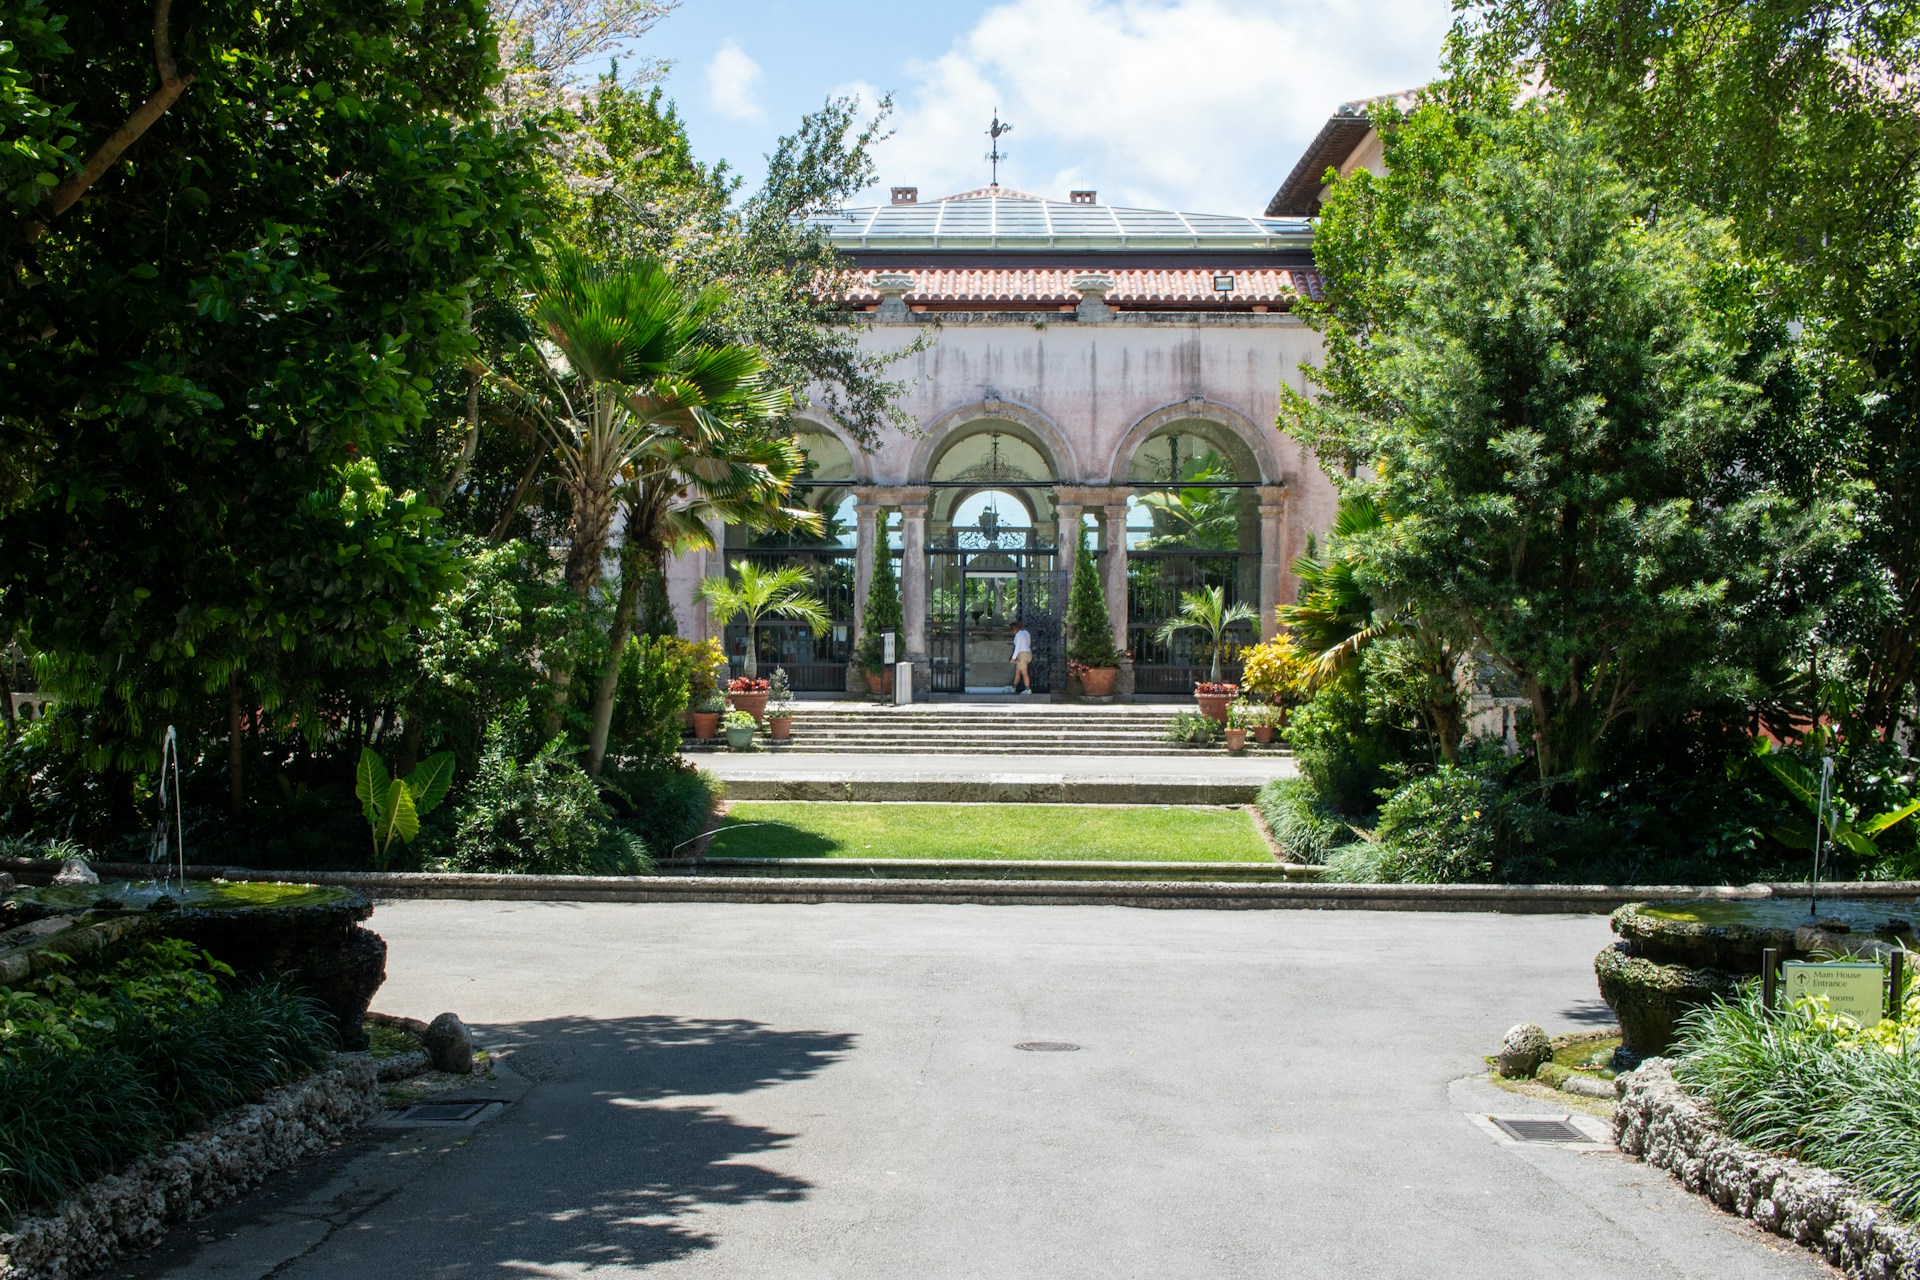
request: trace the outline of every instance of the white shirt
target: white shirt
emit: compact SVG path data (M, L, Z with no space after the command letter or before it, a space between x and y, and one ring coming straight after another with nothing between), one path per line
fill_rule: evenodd
M1032 653L1031 633L1025 628L1021 628L1015 634L1013 641L1013 655L1016 657L1023 653Z

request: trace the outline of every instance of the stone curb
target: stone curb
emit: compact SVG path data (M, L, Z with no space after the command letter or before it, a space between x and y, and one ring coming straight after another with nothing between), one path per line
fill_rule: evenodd
M1197 880L1265 882L1285 880L1314 880L1324 874L1324 867L1280 862L1240 863L1105 861L1065 862L998 860L938 860L895 858L859 859L749 858L662 859L658 865L662 872L677 874L707 871L766 876L833 873L839 878L868 875L931 879L930 871L938 870L941 879L975 877L992 879L1010 877L1091 880L1114 876L1146 876L1172 880Z
M1760 1151L1726 1135L1719 1119L1701 1102L1686 1094L1675 1082L1667 1059L1653 1058L1616 1082L1620 1095L1614 1118L1615 1141L1621 1150L1669 1172L1691 1192L1821 1254L1830 1263L1863 1280L1920 1280L1920 1230L1904 1225L1887 1210L1832 1173L1797 1160Z
M770 775L723 778L730 799L749 801L882 802L893 801L987 803L1239 805L1251 803L1263 782L1210 779L1148 781L1062 778L1048 775L1010 775L988 778L960 778L949 775L909 775L865 777L851 775L800 777Z
M332 1068L268 1094L261 1103L238 1108L205 1130L134 1161L124 1172L103 1178L72 1194L52 1215L20 1219L12 1233L0 1235L0 1280L63 1280L99 1269L120 1253L156 1243L171 1223L201 1215L255 1187L269 1175L291 1165L374 1116L381 1101L375 1069L370 1060L338 1057Z
M1735 899L1806 896L1805 884L1715 886L1330 884L959 879L955 880L830 877L628 876L590 877L476 874L343 872L267 872L235 867L188 866L187 877L342 886L387 899L625 902L866 903L961 903L1007 905L1106 905L1177 909L1339 909L1574 914L1604 913L1628 902L1666 898ZM1847 897L1910 899L1920 895L1920 882L1872 882L1846 885ZM95 871L113 878L144 878L151 873L144 864L96 864ZM33 879L36 866L51 875L50 864L11 860L0 865Z

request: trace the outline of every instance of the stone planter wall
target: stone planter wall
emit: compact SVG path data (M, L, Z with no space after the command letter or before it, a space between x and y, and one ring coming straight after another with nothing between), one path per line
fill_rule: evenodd
M381 1100L375 1065L367 1059L339 1059L335 1067L268 1094L260 1104L239 1108L200 1133L174 1143L75 1193L53 1215L22 1218L11 1234L0 1234L0 1280L68 1280L98 1270L121 1252L155 1244L172 1223L199 1216L257 1186L267 1176L289 1166L374 1116Z
M1616 1081L1620 1095L1614 1118L1614 1139L1621 1150L1671 1173L1690 1191L1817 1252L1851 1276L1871 1280L1920 1280L1920 1230L1904 1225L1888 1211L1827 1170L1755 1149L1727 1135L1711 1109L1679 1088L1666 1059L1654 1058Z

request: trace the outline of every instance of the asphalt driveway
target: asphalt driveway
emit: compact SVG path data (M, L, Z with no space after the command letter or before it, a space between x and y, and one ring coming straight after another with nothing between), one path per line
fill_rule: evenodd
M1559 1032L1605 1020L1589 965L1608 935L1604 918L1282 911L1166 912L1099 907L608 905L419 902L381 906L372 923L391 942L390 977L376 1007L426 1018L450 1008L468 1019L507 1070L469 1092L512 1100L498 1118L471 1130L379 1131L197 1225L121 1275L318 1280L559 1276L980 1278L1454 1277L1493 1280L1833 1276L1822 1263L1688 1197L1665 1177L1612 1153L1498 1145L1468 1115L1540 1109L1468 1078L1510 1023L1529 1018ZM1021 1051L1033 1041L1075 1043L1078 1051Z

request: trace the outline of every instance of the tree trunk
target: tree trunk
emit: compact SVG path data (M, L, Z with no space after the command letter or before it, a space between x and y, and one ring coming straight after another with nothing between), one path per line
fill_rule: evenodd
M591 709L587 765L587 774L596 778L600 776L609 743L611 720L616 699L625 647L632 634L643 574L651 568L650 558L630 542L622 545L619 594L609 634L609 654L597 684Z
M743 660L743 677L750 679L757 677L757 619L749 614L746 627L746 642Z
M230 678L228 694L229 774L229 812L236 816L243 814L245 809L245 743L240 681L237 674Z

